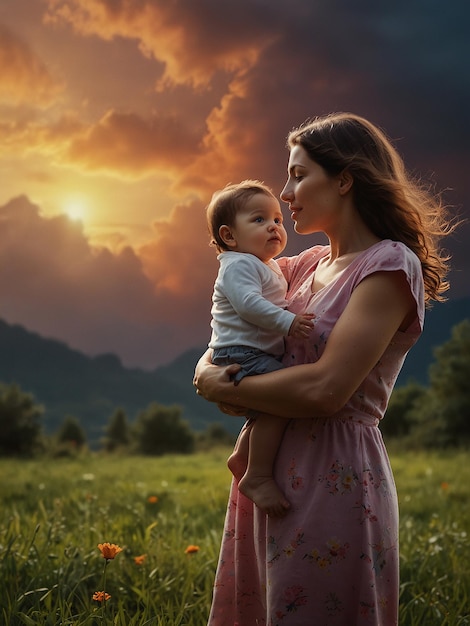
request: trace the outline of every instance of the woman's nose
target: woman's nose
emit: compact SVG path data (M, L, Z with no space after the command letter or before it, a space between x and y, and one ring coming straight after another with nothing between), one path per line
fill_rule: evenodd
M292 197L292 192L289 185L289 180L285 185L280 194L281 201L282 200L288 202Z

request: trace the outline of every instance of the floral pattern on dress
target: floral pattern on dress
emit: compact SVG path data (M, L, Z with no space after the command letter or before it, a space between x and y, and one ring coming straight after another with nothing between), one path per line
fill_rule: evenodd
M325 600L325 608L329 617L331 617L343 611L343 604L336 593L332 591L332 592L327 593Z
M277 544L274 536L270 535L267 539L267 563L268 567L272 566L274 562L280 559L281 553Z
M291 464L288 470L288 474L290 481L291 488L295 491L304 487L304 480L302 476L298 475L296 469L296 464L295 459L292 459Z
M321 550L314 548L311 552L304 555L303 559L315 564L322 569L329 568L337 562L345 559L349 548L349 542L341 543L337 538L333 537L326 542L325 549Z
M364 493L368 494L370 488L374 489L378 491L385 497L389 496L390 491L385 475L383 468L381 466L371 467L369 466L363 470L363 481Z
M387 564L386 556L387 552L396 548L397 546L393 545L386 547L385 542L385 538L383 538L377 542L370 545L371 552L369 554L363 553L360 558L370 564L373 571L377 574L381 572Z
M273 535L269 536L267 540L267 565L269 569L275 562L283 556L290 559L295 553L298 547L305 543L304 534L300 529L285 546L281 550L276 541Z
M323 482L332 495L350 493L357 484L359 479L356 471L350 466L345 466L339 461L337 460L333 462L329 471L326 475L320 475L319 482Z
M370 504L365 502L357 502L354 508L358 508L360 512L359 519L360 523L363 524L367 521L372 522L377 522L379 517L374 513L372 508Z
M279 609L276 613L277 618L282 621L287 615L287 614L296 612L300 606L307 604L308 599L303 586L299 585L287 587L285 590L282 597L282 602L284 606L284 611Z
M304 532L298 531L294 538L289 542L287 546L283 548L283 552L286 557L292 557L295 553L298 547L305 543Z

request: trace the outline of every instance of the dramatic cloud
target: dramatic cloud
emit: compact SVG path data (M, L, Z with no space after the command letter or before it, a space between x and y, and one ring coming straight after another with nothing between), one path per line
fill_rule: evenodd
M81 226L62 216L46 219L40 216L38 209L23 196L0 208L0 290L2 294L2 317L8 321L22 324L44 335L58 338L90 354L117 352L126 364L152 367L177 355L189 347L203 345L207 341L209 329L208 306L210 295L210 282L216 268L215 254L207 246L203 231L203 212L201 207L180 207L176 212L174 229L179 232L180 242L175 250L174 238L168 238L169 225L160 224L156 244L148 246L143 252L143 261L131 248L125 248L118 254L111 254L107 249L92 249L83 234ZM200 258L196 253L198 246L201 251Z
M0 163L7 172L8 195L3 194L0 249L1 316L47 334L59 337L89 352L115 351L128 363L151 365L164 362L191 346L205 344L209 331L210 294L217 267L214 251L208 245L203 209L215 189L248 177L262 179L279 193L284 183L287 154L284 141L290 129L308 118L336 110L350 110L371 119L388 133L412 171L447 189L445 199L466 217L470 200L466 179L470 164L468 111L470 91L468 22L470 7L467 0L435 0L426 5L400 0L385 5L372 0L291 0L215 0L160 2L149 0L18 0L3 5L0 17L7 25L0 32L0 111ZM92 247L84 232L91 233L63 217L45 218L49 206L61 210L55 197L78 189L88 196L96 218L93 241L112 242L113 253ZM453 255L452 296L468 295L469 258L466 252L470 234L468 225L447 243ZM288 252L293 254L312 242L290 232ZM43 215L26 198L39 202Z
M44 62L35 55L28 44L23 41L5 25L0 24L0 101L10 105L16 105L26 102L32 105L43 107L50 105L62 89L62 85L51 76Z
M197 156L202 137L185 126L184 122L171 115L156 115L149 119L145 119L135 114L125 114L109 111L96 124L84 125L75 114L64 115L53 123L35 119L22 120L21 123L13 122L0 123L0 140L3 140L0 153L36 153L50 156L56 164L65 165L82 171L95 173L100 172L113 176L137 179L165 171L171 173L180 172Z
M109 111L99 122L71 140L65 158L66 162L81 166L88 170L122 174L126 173L132 177L142 177L159 169L180 170L191 161L197 152L200 137L196 136L185 126L184 121L170 115L156 116L147 121L134 114L125 114Z
M221 70L228 72L240 71L254 64L259 53L276 35L271 29L272 21L271 16L274 6L267 12L264 3L228 2L222 6L217 0L206 0L196 3L186 0L168 3L156 3L151 0L128 1L100 0L49 0L46 21L52 23L68 23L81 35L98 35L106 40L118 36L138 40L142 52L164 63L165 71L160 81L161 88L173 83L190 83L196 87L207 86L214 74Z
M207 289L208 278L215 279L216 253L214 249L209 246L209 236L206 223L204 206L197 200L187 205L182 205L175 207L170 216L169 221L159 221L154 223L155 239L151 242L139 248L139 255L144 265L146 272L157 289L163 289L183 299L196 296ZM174 316L175 312L171 311L170 315Z
M372 118L394 137L406 137L405 154L414 163L431 151L467 149L461 127L467 116L469 81L465 66L468 41L463 25L469 7L461 0L425 12L401 0L385 8L366 0L357 3L296 1L288 10L280 0L269 3L269 12L265 2L226 2L222 11L216 1L163 3L104 0L49 0L44 23L55 30L69 26L77 34L110 42L120 38L137 42L143 54L154 60L154 81L160 84L160 94L154 94L156 109L151 115L106 108L96 121L87 122L63 136L71 115L19 129L8 128L20 145L28 145L30 150L46 151L46 141L59 163L90 171L100 171L119 176L143 177L162 167L174 175L174 184L183 191L202 190L204 194L227 181L254 175L276 183L286 161L282 148L288 129L311 116L333 110L353 110ZM111 66L107 75L99 78L112 86L118 79L120 68ZM175 93L175 85L187 84L187 91ZM422 167L433 170L432 158L427 158Z
M18 154L39 153L60 160L60 156L66 149L72 138L83 132L83 124L75 115L71 114L62 116L54 122L45 122L33 114L27 113L24 117L20 117L17 121L0 123L0 154Z

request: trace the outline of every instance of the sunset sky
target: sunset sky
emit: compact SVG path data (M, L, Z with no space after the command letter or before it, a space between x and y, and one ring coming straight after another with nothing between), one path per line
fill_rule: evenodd
M306 118L343 109L368 117L387 131L412 171L446 190L444 198L464 217L469 217L470 92L469 49L470 2L459 0L251 0L0 0L0 317L92 355L115 352L126 366L149 368L168 363L188 348L205 346L209 338L210 296L218 265L215 252L208 244L204 208L215 188L247 178L260 178L279 192L284 184L287 156L285 141L288 131ZM470 229L467 224L447 244L453 255L451 299L470 295ZM287 219L290 254L323 239L295 236Z

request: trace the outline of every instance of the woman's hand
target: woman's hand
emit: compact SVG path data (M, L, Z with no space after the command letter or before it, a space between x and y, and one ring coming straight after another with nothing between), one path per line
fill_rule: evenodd
M232 398L235 387L231 377L240 370L240 365L234 364L224 367L216 366L211 363L211 351L207 350L202 356L196 365L193 383L198 394L207 400L218 404L221 411L233 415L244 415L242 411L247 410L225 401L228 390Z

